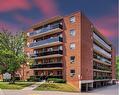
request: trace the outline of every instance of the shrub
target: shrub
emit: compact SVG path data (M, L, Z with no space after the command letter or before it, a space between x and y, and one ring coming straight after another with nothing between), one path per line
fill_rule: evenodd
M34 77L36 76L29 76L31 77L27 79L27 81L32 82L36 81L39 82L42 80L39 78Z
M33 76L29 76L31 77L26 80L32 82L35 81L35 77Z
M53 81L55 83L66 83L66 81L62 79L54 78L48 78L47 80L48 82Z

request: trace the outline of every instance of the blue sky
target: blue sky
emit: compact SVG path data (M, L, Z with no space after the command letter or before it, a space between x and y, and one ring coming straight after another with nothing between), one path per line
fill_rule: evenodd
M67 15L73 12L78 11L83 11L86 15L93 23L102 34L103 34L112 41L113 45L117 48L117 22L118 0L0 0L0 27L7 27L12 30L15 31L27 28L33 24L38 22L42 20L43 19L58 15Z

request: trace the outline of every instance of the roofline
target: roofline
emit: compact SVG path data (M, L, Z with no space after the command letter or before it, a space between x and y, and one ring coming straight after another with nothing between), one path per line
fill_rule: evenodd
M74 14L79 13L83 15L84 16L88 19L93 26L94 26L92 23L87 17L88 16L85 16L85 14L81 11L76 11L74 12L69 15L62 16L58 15L60 16L56 16L46 19L45 19L36 24L34 24L29 28L33 28L31 29L35 28L40 27L53 22L63 19L65 17L70 16ZM96 33L103 39L104 39L104 41L108 43L108 44L112 46L112 43L101 33L100 33L96 27L93 27Z
M54 17L43 20L36 24L34 24L29 28L35 28L40 27L53 22L63 19L63 17L61 16L54 16Z
M60 20L67 16L70 16L68 15L63 15L65 16L57 15L59 16L55 16L47 19L44 19L38 23L31 25L30 29L31 28L35 28L46 25L47 24ZM83 13L80 11L76 11L70 14L71 15L78 13Z

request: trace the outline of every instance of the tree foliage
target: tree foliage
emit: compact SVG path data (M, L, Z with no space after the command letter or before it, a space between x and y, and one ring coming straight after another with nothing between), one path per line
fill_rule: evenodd
M118 80L119 78L119 56L117 56L116 59L116 76Z
M22 32L18 33L14 33L13 35L13 33L3 29L0 33L0 73L2 74L6 72L12 73L11 74L13 79L15 76L15 72L20 68L21 64L24 64L27 58L27 57L24 52L24 48L26 44L26 39L24 38L26 38L24 34Z

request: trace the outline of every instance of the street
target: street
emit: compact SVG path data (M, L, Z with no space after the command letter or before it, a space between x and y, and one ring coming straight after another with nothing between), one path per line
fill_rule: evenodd
M118 85L114 85L106 87L96 89L90 92L84 93L74 93L66 92L52 91L34 91L30 90L32 91L28 90L0 90L0 95L118 95L119 87L118 89L119 83Z

